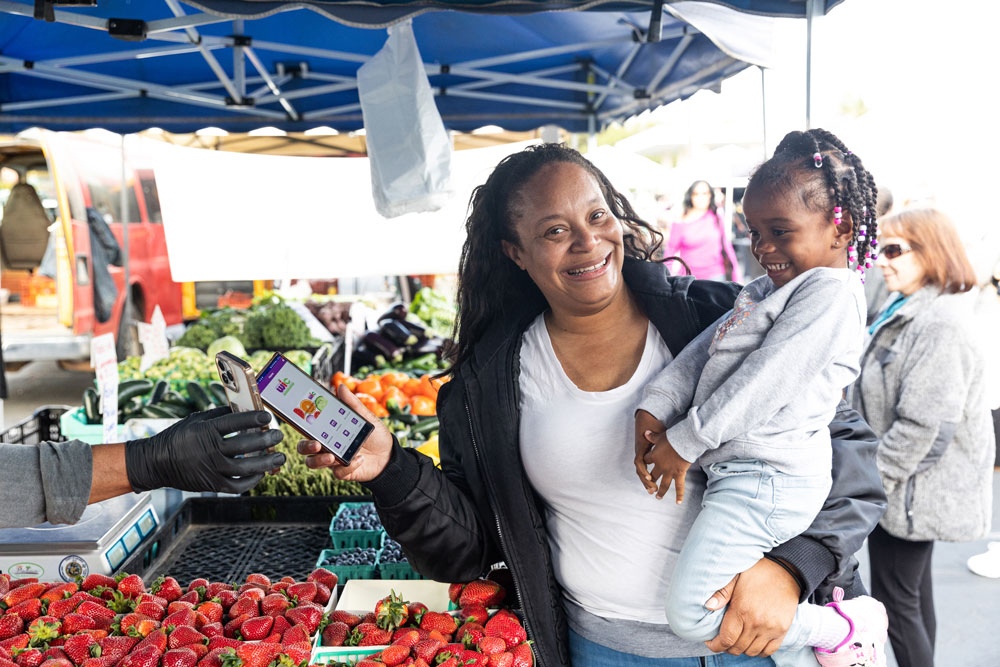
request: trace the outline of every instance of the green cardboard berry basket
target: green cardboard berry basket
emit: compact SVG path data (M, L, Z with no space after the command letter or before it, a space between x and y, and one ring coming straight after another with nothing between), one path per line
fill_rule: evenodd
M103 424L87 424L83 406L62 413L60 420L60 431L66 440L78 440L90 444L103 444Z
M354 547L373 547L380 550L384 530L364 530L342 531L334 530L334 525L338 518L360 507L373 504L360 502L342 503L330 523L330 534L334 549L344 549Z
M380 543L380 547L377 556L376 562L381 580L407 580L424 579L424 577L413 568L407 561L392 563L381 563L382 552L385 548L385 543L389 538L387 534L383 533Z
M324 568L336 574L341 584L352 579L376 579L377 565L323 565L323 561L332 556L339 555L349 549L325 549L321 551L316 563L316 568Z

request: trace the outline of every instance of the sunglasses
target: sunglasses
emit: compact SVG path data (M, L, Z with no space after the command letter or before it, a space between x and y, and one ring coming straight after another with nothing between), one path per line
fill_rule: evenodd
M906 244L898 243L896 244L892 244L885 246L880 249L880 255L890 260L896 259L903 254L912 251L912 247Z

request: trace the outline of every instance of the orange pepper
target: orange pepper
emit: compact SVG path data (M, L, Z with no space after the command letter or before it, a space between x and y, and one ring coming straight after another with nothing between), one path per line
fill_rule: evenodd
M420 379L412 378L407 381L402 388L405 394L411 397L420 393L421 383Z
M425 374L420 379L420 387L419 394L427 397L436 400L439 389L443 384L442 381L431 377L429 374Z
M416 395L411 398L411 414L419 416L436 416L436 405L434 400L422 395Z
M357 387L358 392L367 394L375 398L376 401L381 401L384 394L384 389L376 376L369 376L368 378L358 384Z
M387 372L381 376L380 381L383 387L394 386L392 387L402 388L410 378L406 373L398 372Z
M349 390L354 392L357 388L359 381L355 378L340 371L338 371L333 376L331 384L335 391L342 384L346 384Z
M355 395L367 409L374 413L379 409L385 409L377 402L379 401L369 394L360 392L355 394Z
M389 413L386 407L380 404L376 404L375 409L371 410L376 417L381 418L389 417Z
M387 407L390 400L396 400L400 409L401 409L410 403L410 399L402 390L395 386L391 386L386 389L381 403Z

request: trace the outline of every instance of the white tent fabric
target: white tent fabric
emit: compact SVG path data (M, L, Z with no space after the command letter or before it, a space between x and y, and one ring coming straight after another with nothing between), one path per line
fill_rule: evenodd
M131 136L128 141L141 142L140 152L150 155L155 169L172 276L174 281L247 280L262 278L320 278L396 274L453 273L456 269L464 237L464 221L472 188L482 183L501 159L533 142L525 142L457 152L453 158L453 185L456 195L441 209L432 213L407 214L387 221L376 210L370 188L368 158L331 159L242 154L183 148Z
M772 67L775 60L775 53L772 47L775 22L781 20L792 20L744 13L713 2L689 0L687 1L665 4L664 8L678 19L690 24L706 35L721 50L731 57L762 67Z

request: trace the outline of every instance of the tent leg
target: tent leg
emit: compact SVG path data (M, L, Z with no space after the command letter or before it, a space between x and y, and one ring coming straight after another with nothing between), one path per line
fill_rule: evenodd
M760 67L761 81L762 120L762 144L763 158L766 162L768 155L767 130L766 108L767 110L766 97L765 72L764 67Z
M812 74L812 53L813 23L815 17L823 14L823 10L819 3L823 0L806 0L806 27L807 31L806 50L806 85L805 124L807 130L812 128L811 119L811 96Z
M124 304L122 317L126 319L125 326L126 330L133 324L127 320L130 313L130 273L129 222L130 216L128 208L126 161L126 134L121 134L121 180L120 203L120 214L123 232L123 257L124 279Z
M588 153L594 151L597 147L597 139L596 116L592 114L588 118L588 132L587 151Z

